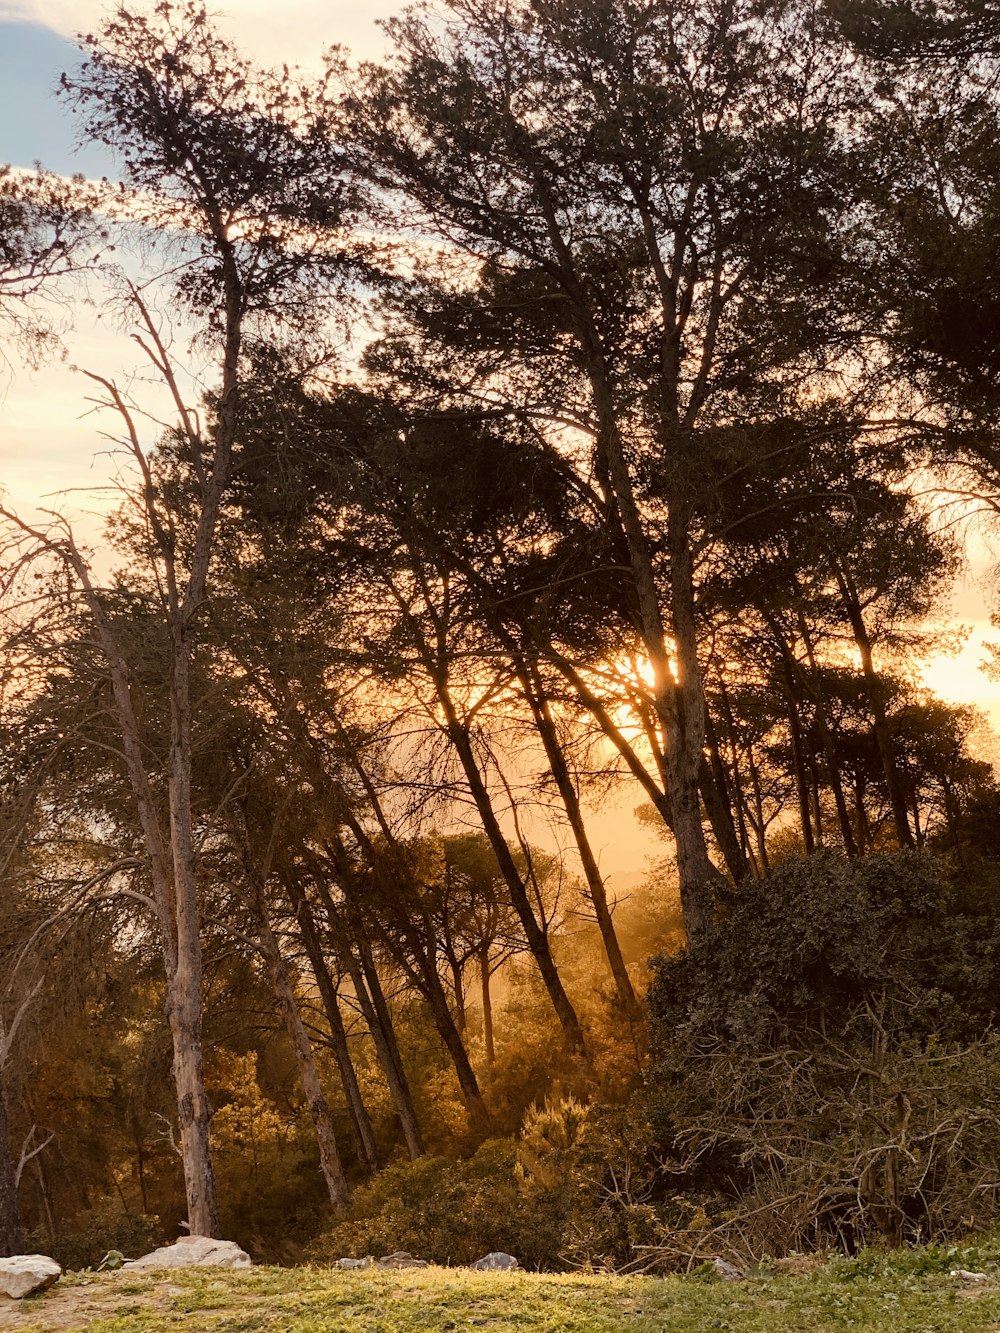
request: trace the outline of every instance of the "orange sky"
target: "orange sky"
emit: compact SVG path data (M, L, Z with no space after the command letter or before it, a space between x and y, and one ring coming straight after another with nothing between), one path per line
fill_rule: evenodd
M101 317L99 306L79 304L65 338L67 358L33 371L11 358L6 369L0 366L0 480L10 505L32 518L40 504L63 507L96 541L100 514L113 500L107 486L115 467L101 434L102 424L88 409L86 381L72 366L79 365L126 378L137 365L131 344L121 331ZM263 60L317 64L323 47L339 41L361 56L376 56L384 43L375 21L400 9L395 0L256 0L223 0L224 22L246 51ZM927 684L946 699L982 706L1000 732L1000 683L990 681L981 670L984 642L1000 635L989 627L989 569L992 559L981 537L972 535L968 574L956 588L950 620L969 626L969 638L958 656L933 658L922 671ZM640 869L654 843L629 817L639 798L637 793L594 817L593 831L606 869L620 872ZM66 36L95 22L105 6L90 0L0 0L0 22L31 21ZM150 445L159 431L149 424Z

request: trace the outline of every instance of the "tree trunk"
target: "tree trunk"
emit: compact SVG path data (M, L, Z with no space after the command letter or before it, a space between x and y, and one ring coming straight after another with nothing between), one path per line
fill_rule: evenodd
M489 1118L476 1077L460 1034L455 1024L436 965L436 958L428 957L424 942L405 910L396 914L395 921L405 942L405 948L393 950L397 959L419 992L428 1001L435 1025L453 1062L461 1091L472 1122L478 1126L486 1126ZM348 899L355 946L370 953L364 944L365 922L360 903L351 900L357 889L345 848L341 844L338 850L338 865L344 877L342 887ZM371 860L372 870L380 868L378 855L359 824L348 816L348 824ZM383 932L386 945L392 950L393 941ZM380 928L376 917L374 924Z
M9 1130L3 1084L0 1077L0 1257L8 1257L20 1253L20 1219L15 1165L12 1159L9 1140Z
M346 1029L341 1015L337 993L323 953L316 924L305 893L297 883L290 879L285 885L319 991L330 1032L331 1046L338 1068L360 1157L371 1174L377 1169L377 1153L373 1128L363 1098L350 1052Z
M184 1173L190 1234L219 1237L219 1222L209 1135L211 1113L205 1089L201 1031L200 976L193 975L191 967L181 963L167 986L167 1016L173 1044L173 1071L179 1112L180 1144Z
M754 874L759 874L759 868L753 856L747 824L746 796L743 787L743 778L739 760L739 737L724 679L720 678L719 685L719 693L722 705L722 716L728 736L729 760L732 772L732 785L740 846L744 859ZM722 764L721 749L718 756Z
M491 979L492 975L488 948L480 952L478 961L480 972L481 996L483 1015L483 1029L485 1053L487 1062L491 1067L495 1062L495 1053L493 1011L491 989Z
M713 928L715 892L723 878L710 859L701 818L699 780L704 740L704 691L698 658L689 509L675 478L667 498L670 571L670 625L676 666L671 667L654 563L633 484L601 338L573 256L560 227L557 209L536 171L538 199L577 323L577 332L599 426L598 437L599 460L629 557L644 646L651 666L655 706L665 740L669 797L685 928L690 941ZM672 408L667 405L671 393L665 395L664 431L672 431L671 444L683 446L677 426L676 363L670 373L674 398ZM663 337L670 341L670 311L664 308ZM653 264L663 264L657 251Z
M810 812L809 784L804 761L801 726L794 694L794 683L786 654L782 653L786 703L790 735L792 763L798 802L800 823L805 853L810 856L815 850L815 842Z
M349 1189L344 1173L329 1105L321 1086L313 1050L304 1026L289 975L276 938L264 914L262 905L258 904L257 934L267 963L274 991L286 1030L294 1051L300 1084L305 1095L317 1140L321 1167L333 1209L339 1213L349 1203Z
M435 1025L452 1060L464 1101L474 1128L479 1131L488 1129L490 1117L465 1045L451 1012L444 989L434 967L426 967L424 971L423 992L428 1002Z
M710 714L707 710L705 716L706 736L710 757L710 764L703 755L699 775L699 787L715 840L733 883L738 885L751 872L737 832L732 803L729 796L729 784L719 748L718 739Z
M770 866L766 843L766 820L759 769L755 760L752 744L748 744L746 748L747 763L750 775L754 806L754 827L757 844L757 854L763 875L770 875Z
M698 650L692 553L686 503L676 499L669 505L668 538L670 553L670 595L671 627L676 662L674 687L668 685L660 709L665 729L670 798L673 810L682 907L688 936L692 940L712 930L715 894L723 878L709 857L699 799L699 779L704 758L705 724L705 699Z
M578 795L557 732L548 699L538 672L522 661L518 663L522 685L547 757L550 771L560 795L577 848L606 957L619 1000L626 1014L635 1019L642 1015L623 957L613 922L603 878L587 834Z
M447 718L448 733L457 752L482 823L498 863L523 930L528 947L536 963L563 1032L565 1040L571 1050L585 1051L585 1043L579 1020L564 988L552 955L547 934L537 921L525 888L495 814L490 796L478 767L468 731L459 721L447 690L439 684L438 694Z
M353 967L349 968L358 1001L375 1045L377 1055L399 1118L411 1160L416 1160L426 1153L409 1085L396 1040L394 1027L386 998L372 958L368 953L362 968Z
M813 680L811 692L813 697L816 719L825 758L828 782L833 793L845 852L850 857L857 856L857 847L849 812L843 790L832 733L826 711L826 695L823 687L821 672L801 606L798 610L798 623Z
M455 1005L455 1019L457 1028L464 1041L467 1030L467 1010L465 994L464 973L463 966L456 957L452 956L449 960L449 968L452 978L452 987Z
M909 822L905 795L900 781L896 753L886 710L884 690L874 665L872 642L865 621L860 599L847 571L842 567L838 567L838 582L860 656L870 704L873 715L873 729L887 787L897 840L901 848L913 848L914 841Z
M168 983L168 1016L173 1042L173 1066L176 1083L190 1235L219 1236L219 1218L210 1147L211 1110L205 1089L202 1044L202 956L192 816L191 767L190 656L185 627L176 624L172 627L171 734L168 786L171 855L173 864L173 902L175 922L176 964Z
M435 1026L452 1061L465 1104L473 1125L481 1131L488 1126L490 1118L461 1033L457 1025L436 965L436 956L427 949L419 934L404 917L397 920L405 947L394 949L395 956L417 990L428 1003ZM392 948L391 941L384 935L386 946Z
M339 912L326 883L317 878L316 886L325 909L330 928L335 934L338 953L350 977L358 1003L375 1046L376 1055L397 1113L411 1160L416 1160L426 1154L408 1082L396 1040L393 1022L372 955L362 935L344 930Z

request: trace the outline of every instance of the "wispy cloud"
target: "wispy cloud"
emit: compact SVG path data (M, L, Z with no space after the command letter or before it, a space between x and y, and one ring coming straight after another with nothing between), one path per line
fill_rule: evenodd
M403 0L286 0L285 4L269 0L225 0L211 7L218 11L227 30L249 54L269 63L284 61L310 65L317 64L323 50L334 43L348 46L358 57L370 58L383 50L383 37L375 22L402 10ZM112 7L101 0L0 0L0 20L34 22L69 37L95 27ZM147 0L136 7L151 8Z

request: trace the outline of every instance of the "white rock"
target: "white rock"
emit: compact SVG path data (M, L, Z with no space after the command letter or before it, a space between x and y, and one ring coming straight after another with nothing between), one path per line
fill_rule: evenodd
M469 1266L473 1269L483 1271L512 1271L519 1268L518 1259L504 1252L491 1252Z
M16 1300L44 1290L58 1281L62 1271L60 1265L53 1259L44 1255L32 1254L0 1259L0 1293Z
M950 1276L955 1277L967 1282L981 1283L989 1281L988 1274L982 1272L972 1271L961 1269L954 1269L950 1271Z
M374 1267L375 1261L372 1256L366 1256L362 1258L343 1257L336 1261L336 1266L346 1270L363 1269Z
M193 1266L218 1266L230 1268L249 1268L251 1264L250 1256L234 1243L201 1236L184 1236L172 1245L162 1247L126 1264L125 1269L169 1269Z

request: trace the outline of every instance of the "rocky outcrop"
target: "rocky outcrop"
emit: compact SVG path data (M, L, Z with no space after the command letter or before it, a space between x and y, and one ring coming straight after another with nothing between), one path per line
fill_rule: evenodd
M519 1262L515 1257L504 1252L492 1252L470 1265L471 1269L482 1271L512 1271L519 1268Z
M16 1256L0 1259L0 1294L15 1299L20 1299L44 1290L51 1286L59 1279L62 1271L60 1265L48 1256L34 1254Z
M195 1266L216 1266L230 1268L249 1268L252 1262L249 1255L233 1242L223 1241L201 1236L184 1236L172 1245L162 1247L126 1264L125 1269L168 1269Z

